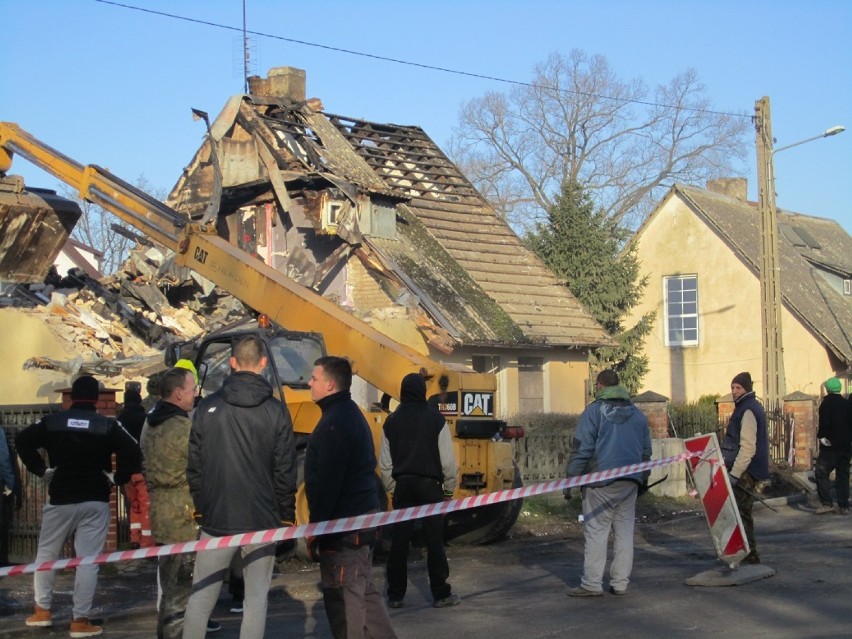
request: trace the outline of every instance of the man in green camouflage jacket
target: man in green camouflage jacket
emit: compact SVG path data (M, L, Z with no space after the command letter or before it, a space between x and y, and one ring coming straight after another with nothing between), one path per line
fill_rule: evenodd
M197 540L197 526L193 518L193 504L186 476L189 437L191 422L188 413L192 410L196 391L196 379L192 372L183 368L172 368L163 375L160 382L161 399L148 415L141 436L141 444L144 457L145 473L150 495L150 515L153 539L157 545ZM158 608L157 639L180 639L183 632L183 619L192 586L195 553L183 553L158 557L158 568L162 594Z

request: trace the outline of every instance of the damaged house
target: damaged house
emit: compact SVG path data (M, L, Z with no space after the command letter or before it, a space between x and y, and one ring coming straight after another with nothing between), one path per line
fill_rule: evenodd
M377 123L326 113L318 99L306 100L304 71L284 66L270 71L268 78L250 78L250 95L233 96L210 127L208 138L195 155L166 201L171 207L197 221L216 222L220 234L264 262L333 301L388 336L442 362L498 375L498 405L503 416L520 411L579 412L585 404L589 348L611 344L610 338L571 294L522 242L430 138L419 127ZM378 399L373 388L359 388L359 402L368 403Z

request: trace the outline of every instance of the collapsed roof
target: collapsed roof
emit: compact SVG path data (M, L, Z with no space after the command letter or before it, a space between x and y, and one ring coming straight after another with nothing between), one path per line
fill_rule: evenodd
M612 344L611 339L551 271L532 253L420 127L378 123L326 113L317 99L304 100L304 72L285 67L271 70L268 79L251 78L252 95L233 96L209 130L208 137L169 196L167 204L195 220L213 220L242 242L242 223L231 214L253 210L258 244L264 244L269 264L329 297L334 276L347 261L356 257L397 304L406 305L429 343L446 352L460 345L572 347L586 348ZM355 314L369 313L371 309L353 308Z

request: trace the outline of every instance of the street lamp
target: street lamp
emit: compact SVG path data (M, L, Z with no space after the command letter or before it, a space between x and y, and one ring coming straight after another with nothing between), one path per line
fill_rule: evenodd
M767 411L775 411L785 392L785 381L781 327L780 259L778 239L777 212L775 201L775 182L773 158L776 153L815 140L839 134L846 129L842 126L835 126L827 129L821 134L773 150L769 97L764 97L755 103L755 117L758 187L758 208L761 220L760 249L760 266L763 381Z
M819 139L832 136L837 135L845 131L845 126L838 125L825 130L823 133L782 147L777 148L772 151L773 155L787 149Z

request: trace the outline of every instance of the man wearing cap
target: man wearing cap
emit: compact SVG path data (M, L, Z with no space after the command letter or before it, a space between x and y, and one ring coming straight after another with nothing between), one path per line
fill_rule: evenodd
M814 513L821 514L835 512L831 494L830 474L834 470L838 513L847 515L849 503L850 449L852 445L852 419L849 402L841 396L842 385L838 377L831 377L823 383L827 393L820 404L818 415L818 429L819 451L815 468L815 475L817 486L817 492L820 504Z
M57 559L67 538L74 534L75 556L98 555L103 549L110 523L109 498L113 484L125 484L133 473L141 472L141 456L138 444L115 419L100 415L95 411L100 392L98 381L87 375L74 380L71 391L71 407L67 410L48 415L19 433L16 440L18 454L29 471L48 482L49 501L44 507L35 563L48 562ZM104 629L89 622L89 616L97 583L98 565L79 565L76 570L70 637L77 638L100 635ZM26 626L52 627L51 608L55 571L39 571L34 574L35 613L26 620ZM116 467L113 481L111 457L115 453ZM47 454L47 464L37 450L44 449Z
M769 478L769 451L766 419L764 409L755 397L752 379L749 372L741 372L732 379L731 392L735 405L734 411L729 420L721 448L737 505L750 549L749 553L741 563L758 564L760 560L756 547L752 512L754 499L754 492L758 482Z

